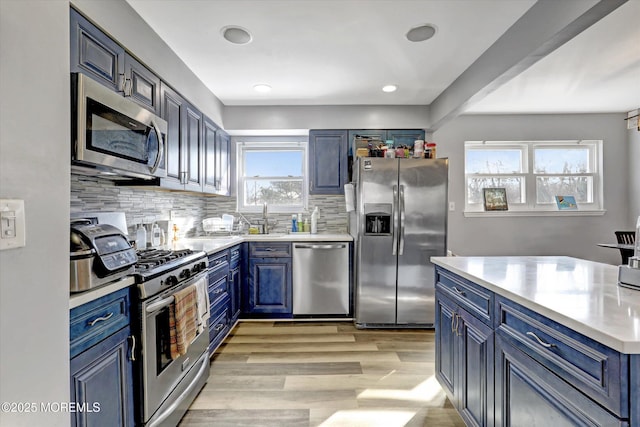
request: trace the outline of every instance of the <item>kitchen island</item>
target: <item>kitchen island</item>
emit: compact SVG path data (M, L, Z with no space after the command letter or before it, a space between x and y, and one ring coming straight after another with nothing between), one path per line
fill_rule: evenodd
M640 292L617 286L617 267L568 257L435 257L431 260L436 266L436 377L468 425L640 425Z

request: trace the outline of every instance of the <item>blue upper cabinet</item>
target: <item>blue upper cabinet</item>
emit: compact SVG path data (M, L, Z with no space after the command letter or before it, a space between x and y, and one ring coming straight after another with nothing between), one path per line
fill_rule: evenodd
M115 91L121 91L123 82L125 49L106 35L76 11L71 8L70 19L70 38L71 72L78 72L86 74Z
M147 68L130 55L125 54L125 81L124 94L136 102L152 111L159 116L160 112L160 79Z
M398 146L403 145L411 147L414 145L415 140L425 140L425 131L418 129L414 129L412 130L387 130L386 140L394 140L394 146Z
M168 126L167 134L165 140L165 152L167 157L166 162L167 165L166 178L162 178L161 185L166 188L175 189L183 189L184 187L182 172L184 168L184 153L182 141L182 127L184 122L185 108L186 100L165 84L161 84L161 117L167 122Z
M216 133L216 142L215 146L216 158L215 162L216 178L216 194L227 196L230 194L230 145L230 136L220 128Z
M309 134L309 194L344 194L344 184L348 182L348 132L345 130L311 130Z
M71 72L83 73L113 90L123 94L156 114L160 114L160 79L152 72L132 56L127 53L125 49L85 18L73 9L70 9L70 68Z

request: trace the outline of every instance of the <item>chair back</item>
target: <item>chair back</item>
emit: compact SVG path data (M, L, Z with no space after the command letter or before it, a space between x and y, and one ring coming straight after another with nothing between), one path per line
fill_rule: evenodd
M617 239L617 243L622 244L629 244L633 245L635 242L635 231L615 231L616 239ZM630 257L634 256L634 251L627 249L620 249L621 256L623 265L627 265Z

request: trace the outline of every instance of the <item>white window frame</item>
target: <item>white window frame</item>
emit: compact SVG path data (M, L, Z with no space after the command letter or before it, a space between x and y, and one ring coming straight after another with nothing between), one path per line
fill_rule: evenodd
M304 141L286 142L258 141L250 141L246 142L238 142L236 147L237 173L236 181L237 183L237 211L243 213L262 213L262 206L244 205L245 179L249 178L244 176L245 164L245 153L253 151L267 151L271 152L286 151L302 151L302 176L278 176L260 177L267 179L285 180L290 179L302 179L302 203L297 204L279 205L270 205L267 210L271 213L298 213L307 209L308 203L308 142Z
M603 153L602 149L603 141L599 140L560 140L556 141L465 141L464 160L465 173L464 188L465 207L464 216L567 216L600 215L605 214L603 195ZM578 210L559 211L554 203L537 203L536 177L545 176L592 176L593 198L592 203L578 202ZM491 177L507 178L515 176L522 177L524 181L524 203L514 203L508 201L508 211L484 211L483 203L469 203L469 180L474 178ZM548 148L569 149L577 146L588 147L590 155L589 159L591 172L566 174L559 173L539 174L534 173L535 149L543 147ZM521 150L522 168L522 173L500 174L482 174L466 173L467 149L481 150L510 149Z

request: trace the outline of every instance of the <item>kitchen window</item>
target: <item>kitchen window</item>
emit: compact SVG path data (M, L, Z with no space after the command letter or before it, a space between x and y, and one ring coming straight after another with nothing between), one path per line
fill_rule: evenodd
M262 212L263 204L267 202L269 212L280 213L297 213L306 209L308 196L307 159L307 142L239 142L237 152L238 176L237 207L239 212Z
M512 215L584 214L588 212L594 214L603 213L602 178L602 141L588 140L577 141L465 141L465 214L473 215L480 212L484 215ZM508 212L484 212L483 188L497 188L506 188ZM557 211L555 195L562 196L574 196L578 207L576 211Z

